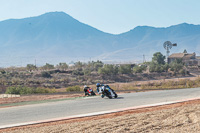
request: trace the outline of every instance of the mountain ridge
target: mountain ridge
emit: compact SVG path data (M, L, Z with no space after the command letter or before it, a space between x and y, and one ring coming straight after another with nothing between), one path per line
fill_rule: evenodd
M79 60L86 61L93 59L117 61L135 61L142 60L142 54L148 55L146 57L150 59L153 53L159 51L165 54L165 50L162 45L166 41L171 41L178 44L178 48L172 48L172 52L182 52L185 48L189 52L197 52L200 48L199 44L200 42L200 25L196 25L184 23L177 25L173 25L169 27L159 27L159 28L148 26L138 26L126 32L119 34L112 34L104 32L81 22L75 19L69 15L63 12L50 12L38 16L20 19L12 19L0 21L0 48L3 49L0 55L5 57L1 59L0 67L4 65L6 60L8 65L12 65L13 60L24 65L34 62L35 59L38 59L38 63L43 64L47 62L50 63L69 62L73 60L75 61ZM31 55L30 61L17 61ZM9 63L5 56L9 56L11 60ZM46 60L41 61L39 60L46 56ZM58 57L53 61L52 57Z

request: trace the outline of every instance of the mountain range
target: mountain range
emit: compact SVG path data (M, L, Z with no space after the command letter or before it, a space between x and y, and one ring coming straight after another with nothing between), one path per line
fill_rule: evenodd
M88 25L78 21L64 12L50 12L39 16L21 19L13 19L5 20L0 22L0 46L1 50L0 55L0 67L9 66L22 66L28 64L32 64L36 63L40 65L47 63L58 64L59 62L82 61L97 60L97 59L105 61L129 61L138 62L143 60L144 56L146 60L150 60L154 52L161 52L165 55L166 52L162 45L166 41L170 41L177 44L179 46L171 48L171 52L183 52L185 48L190 53L196 52L197 54L200 49L200 25L196 25L184 23L164 28L159 28L147 26L139 26L127 32L120 34L112 34L106 33Z

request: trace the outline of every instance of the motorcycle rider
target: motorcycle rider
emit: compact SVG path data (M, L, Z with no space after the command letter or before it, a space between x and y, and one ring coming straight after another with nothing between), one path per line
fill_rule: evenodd
M87 90L91 87L89 87L86 85L84 85L84 88L85 96L89 94L88 93Z
M104 98L104 94L101 93L106 89L108 89L108 91L112 93L110 94L113 95L113 89L112 89L107 85L102 84L98 83L96 85L97 89L96 87L98 94L101 94L101 97ZM111 90L112 91L110 91L110 90Z
M98 94L101 94L102 99L104 96L102 93L104 90L104 85L102 85L99 83L96 84L97 89L96 87Z

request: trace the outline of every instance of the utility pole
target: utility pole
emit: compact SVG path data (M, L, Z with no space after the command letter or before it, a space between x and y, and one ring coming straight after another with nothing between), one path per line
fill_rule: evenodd
M147 62L146 61L145 59L145 55L143 53L143 63Z
M36 66L36 58L35 60L35 68Z

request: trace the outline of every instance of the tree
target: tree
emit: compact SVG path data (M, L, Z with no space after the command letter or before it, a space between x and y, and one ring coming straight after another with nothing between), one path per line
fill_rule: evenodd
M103 67L104 64L102 64L104 63L98 60L96 62L92 61L92 62L87 65L89 65L93 68L90 69L97 71L98 71L98 69Z
M144 65L142 65L140 66L137 65L133 67L133 72L136 73L141 73L145 70L146 70L147 67Z
M131 72L131 65L120 65L120 67L118 69L119 73L122 74L130 74Z
M152 72L156 72L160 73L164 71L164 65L153 62L151 62L149 66L149 71Z
M169 67L170 67L168 63L167 62L164 66L163 64L163 70L166 72L168 72Z
M157 52L153 54L152 62L158 63L159 64L163 64L164 66L165 62L164 59L165 61L165 56L161 55L163 54L159 52Z
M187 53L187 50L185 48L183 53Z
M36 66L32 64L27 64L26 69L31 72L32 71L36 69Z
M155 62L151 62L149 65L149 72L155 72L156 63Z
M106 64L106 66L105 64L103 68L99 68L98 71L99 74L109 75L110 74L117 74L118 72L118 68L116 66L108 64Z
M175 72L176 73L180 71L182 69L183 69L184 66L182 62L179 61L181 60L177 60L173 61L171 64L170 62L170 66L171 70Z
M64 70L68 69L68 65L65 63L59 63L56 67L59 69Z
M42 67L44 70L54 69L54 65L53 65L46 63L47 64Z
M75 67L78 69L82 69L83 65L83 63L79 61L75 63Z

